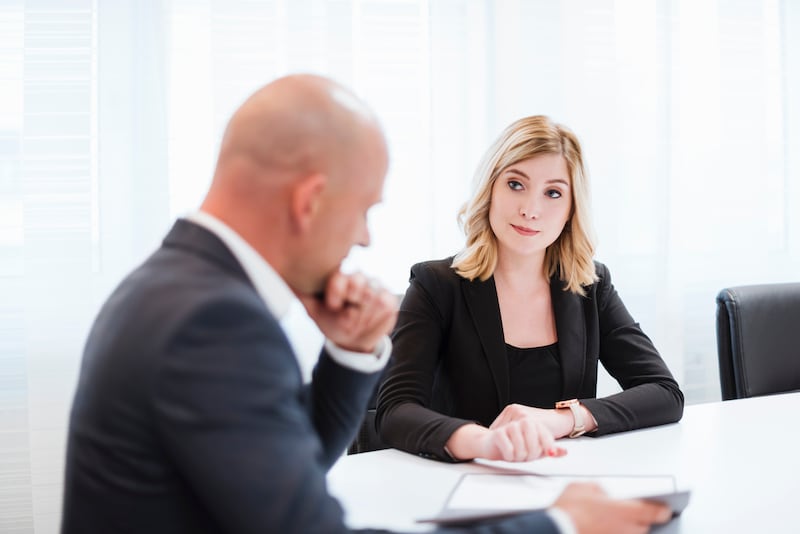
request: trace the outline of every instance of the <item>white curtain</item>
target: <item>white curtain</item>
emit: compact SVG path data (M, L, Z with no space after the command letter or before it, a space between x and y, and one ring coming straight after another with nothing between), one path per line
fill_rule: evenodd
M85 337L99 306L121 277L155 248L175 217L194 209L208 186L220 137L228 116L250 92L277 76L300 70L328 75L355 89L378 113L388 135L392 160L383 204L371 213L372 247L354 252L348 266L379 276L393 291L403 292L412 263L453 254L463 244L455 213L469 195L473 170L485 147L510 121L528 114L546 114L571 127L582 140L590 173L599 260L609 265L623 299L662 353L692 403L719 399L714 322L716 292L729 285L798 280L800 271L800 71L800 5L788 0L95 0L0 0L0 533L58 532L66 422ZM308 322L299 313L287 322L307 363L315 356L317 338L305 334ZM614 390L606 378L600 393Z

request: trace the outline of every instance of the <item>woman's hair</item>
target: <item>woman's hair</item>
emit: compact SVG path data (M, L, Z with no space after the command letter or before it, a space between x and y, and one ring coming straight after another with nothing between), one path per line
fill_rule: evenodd
M495 142L489 147L475 173L476 191L472 198L459 212L459 222L466 235L466 247L455 256L452 266L460 276L470 280L479 279L483 282L493 275L497 262L497 240L490 226L489 213L493 186L499 175L509 167L522 161L541 154L558 154L564 157L570 177L571 203L572 207L569 219L557 240L547 248L545 255L545 274L552 278L556 273L565 284L564 289L581 295L585 294L583 287L596 282L596 275L593 260L594 246L589 215L589 196L587 178L583 163L580 145L575 135L567 127L555 123L548 117L539 115L519 119L506 128Z

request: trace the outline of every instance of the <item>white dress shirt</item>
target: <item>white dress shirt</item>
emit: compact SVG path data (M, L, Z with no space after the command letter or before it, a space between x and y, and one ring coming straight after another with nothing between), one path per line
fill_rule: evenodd
M219 238L229 249L241 266L270 311L279 322L286 316L292 306L301 305L291 289L266 260L230 227L215 217L205 212L199 211L186 216L186 220L203 227ZM325 347L330 356L342 366L365 373L374 373L384 368L391 354L392 345L388 336L384 336L372 355L345 350L337 346L329 340L325 340ZM303 368L303 362L299 362Z

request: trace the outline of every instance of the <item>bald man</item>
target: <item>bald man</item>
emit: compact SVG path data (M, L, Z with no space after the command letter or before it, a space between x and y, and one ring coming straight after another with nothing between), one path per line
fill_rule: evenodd
M325 474L353 438L375 384L392 350L387 334L396 322L396 299L362 275L342 275L340 265L352 246L369 244L365 214L380 199L387 166L387 149L379 125L369 110L349 91L327 79L307 75L282 78L257 91L234 113L225 132L212 184L199 212L176 222L159 249L121 283L102 308L87 340L69 428L62 526L63 534L150 533L346 533L341 507L326 491ZM625 514L612 514L616 505L595 488L580 486L567 490L555 511L522 516L471 532L558 532L555 521L590 525L598 513L647 525L640 504L628 502ZM326 338L310 384L304 385L296 358L279 321L294 298L299 298Z

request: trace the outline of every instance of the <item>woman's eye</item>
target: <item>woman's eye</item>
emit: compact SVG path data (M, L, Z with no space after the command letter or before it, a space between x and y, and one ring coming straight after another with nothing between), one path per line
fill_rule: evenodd
M523 187L522 183L516 180L509 180L508 183L509 188L513 190L521 190L524 188Z
M562 193L560 191L553 189L546 191L546 195L551 198L560 198L562 197Z

